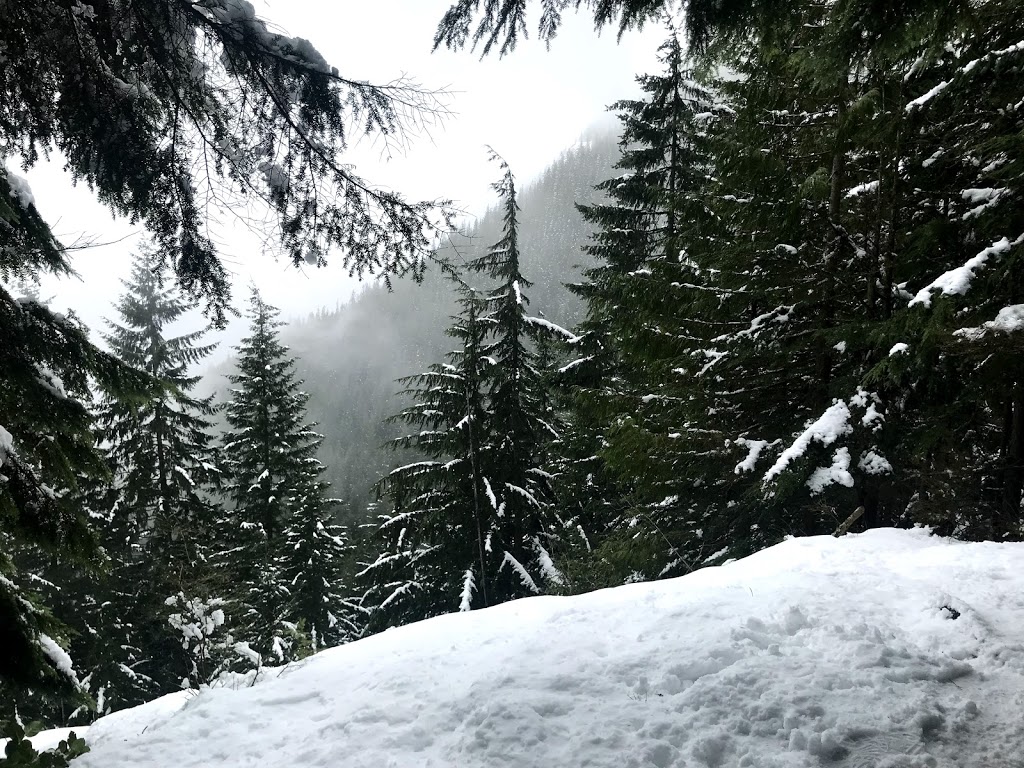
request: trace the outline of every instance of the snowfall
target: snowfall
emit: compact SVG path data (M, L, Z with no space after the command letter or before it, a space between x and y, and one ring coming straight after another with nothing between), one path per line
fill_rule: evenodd
M912 768L928 766L1024 766L1024 544L959 543L918 531L877 530L860 535L792 539L750 557L673 580L633 584L576 597L535 597L476 612L452 614L390 631L313 656L249 687L184 691L98 720L84 735L92 751L74 763L75 768L230 766L333 766L377 768L392 766L662 768L737 766L862 766L866 768ZM65 733L37 736L41 743Z

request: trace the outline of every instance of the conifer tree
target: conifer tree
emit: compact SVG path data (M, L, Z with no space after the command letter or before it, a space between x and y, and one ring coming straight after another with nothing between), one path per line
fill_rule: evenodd
M553 564L549 549L561 531L551 522L552 476L543 465L546 445L560 436L556 425L551 423L544 375L538 367L537 340L545 335L566 333L553 324L527 313L529 282L520 270L518 203L515 178L507 163L492 151L492 159L499 164L503 177L491 186L498 195L503 211L503 237L484 255L469 263L470 270L485 273L497 283L484 295L484 313L491 330L481 353L495 361L485 380L488 412L486 441L480 443L480 468L495 523L487 538L488 549L501 559L497 576L491 579L492 600L502 601L543 591L548 585L561 583L563 577Z
M199 380L189 369L212 352L213 346L200 344L203 331L174 336L167 332L191 309L165 275L152 248L144 248L134 259L130 279L122 281L126 290L116 305L118 321L108 321L107 345L120 360L149 375L157 386L147 398L131 402L104 396L98 406L97 428L105 456L113 472L113 483L93 501L110 571L92 586L99 613L91 618L101 636L120 633L122 643L97 643L81 660L93 691L109 711L141 703L151 692L176 690L188 667L179 643L167 623L165 600L178 592L206 595L210 588L209 550L217 511L211 497L220 479L211 438L213 398L196 398L191 392Z
M454 610L469 610L541 592L563 581L549 551L562 532L551 512L553 475L544 467L550 443L558 437L553 405L538 358L549 354L541 337L567 333L545 319L527 314L529 282L521 272L515 179L507 165L497 155L504 176L494 187L501 199L504 216L504 236L482 256L469 263L469 269L495 279L495 286L482 295L461 282L461 312L446 333L461 343L446 363L433 366L425 373L406 379L414 404L394 418L419 429L394 442L395 447L416 449L428 458L393 470L379 485L393 504L393 514L384 517L379 530L384 550L362 573L371 579L371 628L399 624Z
M566 501L583 512L585 546L598 548L590 561L593 566L610 565L610 578L623 579L638 571L654 575L685 567L708 546L705 534L718 490L702 489L701 474L721 451L721 437L698 415L692 376L685 370L699 351L721 322L721 303L713 245L722 228L711 206L714 171L707 130L725 109L696 77L674 32L660 48L661 72L637 77L644 97L615 103L622 125L620 175L599 185L608 201L579 209L598 229L587 249L599 262L586 273L587 281L572 288L587 300L587 319L577 328L576 357L565 369L564 380L571 386L573 479Z
M200 344L204 330L169 337L168 330L187 313L191 306L178 295L152 249L143 249L133 262L130 280L122 281L127 290L116 305L120 322L110 321L105 340L112 351L123 361L147 373L163 387L156 396L140 404L127 404L109 397L100 402L99 425L108 458L114 469L118 511L133 524L154 574L161 574L157 582L177 586L172 592L191 589L201 577L216 511L208 495L220 480L210 431L215 410L211 397L197 398L190 394L200 379L189 370L213 351L213 345Z
M305 40L274 33L247 2L214 2L200 6L153 0L138 5L46 2L5 4L0 38L5 64L0 70L0 92L5 94L0 135L0 279L5 287L15 280L71 273L66 251L37 211L27 182L5 164L15 156L27 169L58 148L69 171L114 212L144 223L160 246L160 258L194 299L205 299L210 316L222 323L229 303L228 278L206 229L206 183L215 182L217 194L262 200L279 216L282 245L294 262L321 263L330 247L339 245L352 269L397 273L421 270L437 219L434 205L408 202L398 194L372 187L344 161L351 117L367 132L394 139L409 125L429 120L443 108L436 96L405 81L381 87L344 78ZM0 680L21 686L67 687L62 631L38 602L7 554L17 547L42 547L66 561L98 562L85 517L70 501L78 475L103 476L103 467L90 430L90 380L106 393L129 399L149 383L91 343L83 327L71 316L61 317L38 302L17 300L7 287L0 288L0 360L5 376L0 388L0 536L4 541L0 563L0 646L11 650L0 659Z
M0 387L0 573L0 644L6 649L0 660L0 681L7 701L15 701L14 693L57 691L76 697L76 676L65 653L70 641L66 630L43 603L30 575L17 565L12 554L26 552L33 557L57 558L66 567L92 567L101 560L85 509L76 503L76 493L83 478L105 478L107 470L92 434L93 418L87 405L93 385L106 393L128 399L143 394L152 382L89 342L85 328L72 316L60 315L33 298L15 296L4 286L22 279L31 280L43 273L64 274L70 271L62 251L39 216L26 182L9 171L0 174L0 364L5 372Z
M346 528L334 522L335 510L341 500L325 497L329 486L319 478L324 470L318 461L309 465L306 477L301 480L294 495L294 509L284 531L284 544L281 556L281 575L288 594L282 611L284 618L300 627L309 637L313 652L357 639L363 630L364 614L360 601L346 586L346 561L350 558L352 549Z
M307 599L318 590L314 574L299 573L311 556L321 560L313 565L325 579L337 565L337 534L323 535L331 501L324 498L325 485L318 480L322 468L315 454L322 438L305 421L306 396L295 374L295 361L280 340L278 310L264 301L256 289L252 289L249 312L250 332L237 349L236 371L228 377L234 388L225 409L228 429L223 438L227 492L232 508L221 523L219 566L230 587L233 636L270 662L287 662L300 652L301 639L294 629L299 619L306 619L306 632L320 632L319 646L327 643L338 623L352 623L334 585L319 597L331 599L323 607L337 619L333 627L323 612L311 608ZM290 583L298 587L299 594L289 607Z
M411 426L416 431L392 442L393 449L412 449L426 458L394 469L377 486L391 504L392 514L381 516L378 534L381 552L359 575L369 580L370 629L403 624L448 612L493 604L489 584L492 573L492 551L486 547L492 524L481 460L481 446L489 430L483 381L494 362L483 354L487 324L482 318L482 298L465 283L459 283L460 313L445 332L460 345L448 355L448 362L432 366L427 371L401 380L414 403L391 419Z

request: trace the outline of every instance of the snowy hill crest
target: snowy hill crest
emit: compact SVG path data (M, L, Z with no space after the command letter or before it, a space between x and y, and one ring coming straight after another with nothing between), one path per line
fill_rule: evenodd
M631 585L573 598L539 597L414 624L319 654L250 689L207 689L196 695L178 694L99 720L86 737L93 750L75 763L83 768L145 766L393 766L661 768L750 766L761 768L808 766L923 768L927 766L1024 766L1024 544L965 544L929 536L925 531L876 530L859 536L794 539L740 561L664 582Z

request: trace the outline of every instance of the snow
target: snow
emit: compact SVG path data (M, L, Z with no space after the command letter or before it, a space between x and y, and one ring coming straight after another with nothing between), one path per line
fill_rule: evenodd
M259 766L441 768L588 766L592 768L814 768L893 768L1019 766L1024 749L1024 544L958 543L914 531L879 530L856 536L792 539L748 558L667 581L633 584L576 597L534 597L479 611L449 614L318 653L253 686L181 692L98 720L85 735L92 751L75 761L76 768L179 768Z
M196 8L213 21L217 22L223 32L248 42L254 40L269 54L278 58L288 60L301 67L338 77L337 69L330 67L320 52L305 38L294 38L269 31L265 22L258 18L254 6L246 0L211 0Z
M734 441L737 446L744 447L748 450L747 456L734 467L734 473L738 475L747 472L752 472L764 448L770 445L769 441L765 440L755 440L744 438L739 438Z
M863 454L858 462L858 468L870 475L890 474L893 468L886 458L877 453L874 449L870 449Z
M41 649L57 670L78 685L78 678L74 668L73 662L69 654L54 640L46 634L40 633L38 637L38 642Z
M1012 243L1005 236L981 251L960 267L947 271L919 291L915 297L910 301L909 306L922 305L930 308L932 297L931 292L936 289L944 295L964 295L969 289L976 273L985 267L989 259L994 256L1000 256L1011 248L1024 242L1024 234Z
M900 354L906 354L909 350L909 344L902 342L898 342L892 346L888 354L889 358Z
M840 447L834 453L832 466L828 467L818 467L812 474L806 483L810 490L812 495L820 494L828 485L837 484L847 487L853 487L855 481L849 471L851 457L847 447Z
M463 581L463 588L461 594L461 600L459 610L464 612L472 609L472 599L475 588L475 580L472 569L467 569L464 574Z
M999 310L994 320L986 322L980 327L961 328L954 332L954 336L960 336L972 341L980 339L990 332L1003 333L1007 334L1016 332L1024 328L1024 303L1005 307ZM2 449L2 441L0 441L0 449Z
M850 198L858 197L865 194L876 191L879 185L879 180L873 180L856 186L850 189L846 192L845 197Z
M35 201L28 181L23 177L4 167L10 191L10 196L18 202L23 209L28 209L29 206L34 205Z
M907 104L905 108L906 112L912 112L917 108L925 104L945 89L950 83L947 81L942 81L924 94L914 99Z
M849 433L853 430L849 422L851 415L848 405L841 400L835 400L833 404L816 420L808 424L804 430L782 454L764 476L763 482L767 484L784 471L790 463L803 455L813 442L817 441L825 446L829 446L841 436Z
M528 324L545 330L561 337L567 342L571 344L576 343L581 339L570 331L558 325L543 318L532 316L524 316L524 321Z
M0 467L2 467L7 456L8 455L13 452L13 436L0 424Z

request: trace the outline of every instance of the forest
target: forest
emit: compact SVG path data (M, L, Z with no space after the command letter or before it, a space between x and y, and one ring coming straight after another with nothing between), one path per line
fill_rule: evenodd
M459 234L445 205L375 190L336 158L346 148L345 110L384 135L403 117L390 100L430 99L414 89L397 95L339 77L305 41L273 33L240 3L147 0L151 16L119 17L119 3L32 12L0 0L8 28L0 32L0 159L0 410L0 644L0 717L13 765L72 758L85 747L72 738L55 757L39 758L24 737L43 727L80 725L182 688L236 684L318 651L420 620L542 594L568 595L681 575L743 557L792 537L921 526L960 540L1010 542L1024 540L1024 271L1016 265L1024 243L1024 10L1016 0L974 2L767 0L686 3L684 11L653 0L543 1L539 36L552 42L565 6L592 11L596 25L664 27L658 70L636 75L640 95L610 105L618 131L589 135L525 190L501 155L491 153L493 209ZM349 304L288 327L254 288L242 306L249 329L219 384L199 383L206 328L171 332L196 307L216 326L234 305L186 158L213 151L213 172L240 195L258 195L280 218L281 247L298 263L319 263L336 250L374 281ZM51 311L37 289L39 274L70 272L70 263L8 155L29 165L52 145L109 206L145 222L153 241L139 252L101 343L74 318ZM526 0L455 4L440 22L434 44L509 56L526 29ZM78 53L57 52L49 12L65 35L87 41ZM121 116L107 132L94 117L106 108ZM443 248L432 250L431 228L448 232ZM95 64L76 80L77 55Z

